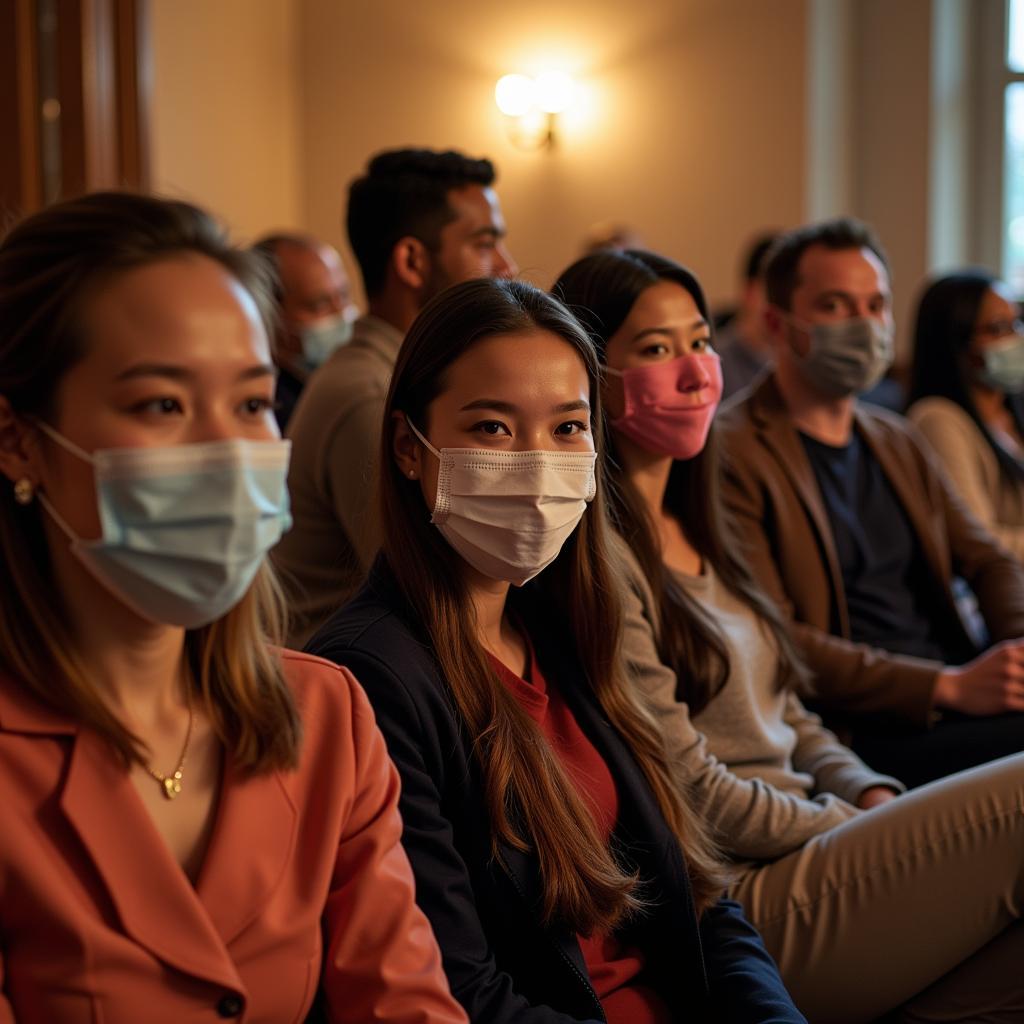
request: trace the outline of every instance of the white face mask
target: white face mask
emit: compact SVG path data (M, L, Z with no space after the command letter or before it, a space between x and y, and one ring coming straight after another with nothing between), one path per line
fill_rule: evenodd
M480 449L434 448L413 424L407 421L414 434L440 462L436 499L431 518L447 541L467 563L487 577L522 586L554 561L596 493L595 452L499 451Z

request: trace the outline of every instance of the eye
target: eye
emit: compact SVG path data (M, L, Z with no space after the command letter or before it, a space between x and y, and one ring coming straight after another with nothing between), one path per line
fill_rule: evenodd
M587 433L589 430L589 424L579 420L574 420L559 424L555 431L555 435L568 436L573 436L578 434Z
M275 403L273 399L265 396L253 396L245 399L241 404L240 410L244 415L257 418L262 416L275 408Z
M178 399L166 396L164 397L147 399L137 403L132 407L132 411L143 415L165 416L181 414L184 408Z
M651 342L641 349L639 354L647 358L658 358L669 354L669 348L664 342Z
M712 346L710 337L703 337L693 339L690 344L691 350L696 353L704 353L710 350Z
M511 436L510 432L505 424L499 421L482 421L472 426L472 431L482 433L488 436Z

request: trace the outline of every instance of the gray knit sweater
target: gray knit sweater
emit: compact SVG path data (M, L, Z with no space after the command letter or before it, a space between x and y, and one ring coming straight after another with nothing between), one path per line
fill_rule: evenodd
M875 773L807 711L794 693L775 690L777 654L771 638L751 609L728 591L708 568L703 576L678 578L720 627L730 652L731 672L726 686L693 721L685 703L676 700L676 674L659 660L655 635L652 593L632 553L621 540L618 544L629 582L625 613L624 653L633 677L659 723L679 786L688 790L696 811L712 826L725 853L738 862L773 860L801 846L810 838L860 813L854 805L861 792L875 785L904 789L897 780Z

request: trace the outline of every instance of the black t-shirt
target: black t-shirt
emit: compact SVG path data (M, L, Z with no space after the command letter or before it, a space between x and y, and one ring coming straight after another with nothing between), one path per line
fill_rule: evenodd
M824 501L832 531L848 607L852 639L893 652L942 661L950 660L939 638L933 604L928 595L936 585L927 569L911 524L875 457L854 432L846 447L833 447L800 433Z

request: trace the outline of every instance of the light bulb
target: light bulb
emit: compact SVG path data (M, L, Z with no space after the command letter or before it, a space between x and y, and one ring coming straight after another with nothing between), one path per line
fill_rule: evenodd
M538 104L543 111L550 113L559 113L565 111L572 103L575 91L575 85L571 77L566 72L550 71L539 75L536 80L536 90L538 98Z
M518 74L509 74L502 77L497 83L495 89L495 100L502 113L509 116L520 116L526 113L536 105L537 93L537 87L533 80L524 75Z

